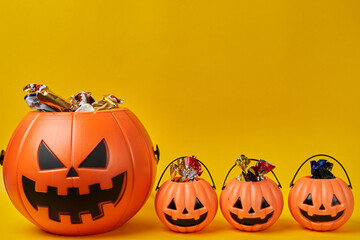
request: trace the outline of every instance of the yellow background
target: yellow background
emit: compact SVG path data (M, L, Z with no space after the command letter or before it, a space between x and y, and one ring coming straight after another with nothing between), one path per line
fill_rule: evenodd
M339 239L360 237L360 209L359 205L360 181L359 148L360 96L360 1L184 1L96 1L0 0L0 104L1 108L0 147L5 148L14 129L29 110L23 99L22 87L29 83L43 83L62 96L67 97L80 91L92 91L97 100L108 92L126 99L125 106L131 109L142 121L155 144L159 144L161 155L157 177L168 163L179 156L195 154L211 170L220 194L221 184L227 171L240 154L264 159L276 165L275 171L283 185L284 203L283 214L275 225L265 231L257 233L246 233L235 230L227 223L219 210L213 222L201 232L186 235L173 233L163 226L156 216L154 208L154 191L143 209L123 227L108 233L86 238L119 239L125 237L133 239L178 239L189 238L198 239L241 238L286 239L290 238ZM334 232L320 233L303 229L290 215L287 205L288 185L294 173L303 160L316 153L327 153L339 159L347 170L354 186L355 206L353 215L345 225ZM2 183L0 189L0 238L52 239L61 237L43 232L26 220L12 205ZM337 177L346 178L336 164L333 171ZM300 176L309 174L309 164L300 172ZM230 177L234 177L239 173L237 169Z

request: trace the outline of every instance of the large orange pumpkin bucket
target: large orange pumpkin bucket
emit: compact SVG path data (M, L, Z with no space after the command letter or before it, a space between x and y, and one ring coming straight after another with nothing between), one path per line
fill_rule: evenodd
M25 217L38 226L48 232L65 235L82 235L99 233L111 230L121 225L135 215L145 202L149 195L155 179L159 150L154 151L150 138L144 127L135 115L125 107L114 110L91 112L29 112L20 123L13 134L7 148L3 164L4 182L9 196L14 205Z
M218 206L217 196L215 190L215 184L211 175L208 169L200 160L196 159L207 171L211 179L213 185L211 186L207 181L200 177L196 177L196 181L188 182L178 182L179 178L177 176L174 180L169 179L159 187L162 178L167 169L176 161L180 159L190 158L188 157L182 157L174 160L166 167L160 178L156 188L155 207L157 215L163 224L175 232L193 232L201 230L205 227L212 221L216 214Z
M333 157L325 154L318 154L306 159L300 166L296 172L290 184L291 189L289 194L288 201L290 211L295 220L308 229L320 231L325 231L334 230L345 224L352 214L354 206L354 198L351 190L352 188L351 182L345 169L341 163ZM311 178L311 176L305 176L293 183L299 171L304 164L310 160L319 157L324 157L332 160L339 164L345 173L349 184L346 184L342 179L337 177L329 179L319 179Z
M252 182L254 181L241 181L236 177L225 183L230 173L238 164L234 164L228 172L223 183L222 190L220 197L220 207L223 215L228 222L237 229L244 231L258 231L266 229L275 223L281 215L283 207L283 197L280 189L282 187L278 179L273 171L271 171L278 184L277 185L274 181L267 177L260 181ZM258 162L258 159L249 159L247 160Z

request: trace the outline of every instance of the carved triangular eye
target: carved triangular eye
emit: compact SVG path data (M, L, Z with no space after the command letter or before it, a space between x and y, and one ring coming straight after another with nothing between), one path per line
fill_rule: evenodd
M270 206L267 201L266 201L264 197L262 198L262 202L261 209L262 209L266 208Z
M309 205L311 205L312 207L313 203L311 193L309 193L309 194L306 199L305 198L304 204Z
M40 170L48 170L52 169L65 168L65 167L58 159L55 155L44 142L45 141L41 141L38 152L38 161Z
M204 207L202 203L200 202L198 198L196 198L196 200L194 210L196 210Z
M236 202L233 207L240 209L244 208L242 206L242 204L240 198L240 196Z
M174 197L168 206L169 210L170 209L176 210L176 205L175 204Z
M107 166L107 149L105 139L102 139L102 140L92 151L86 158L79 166L79 168L101 168L105 169Z
M339 202L335 195L333 195L332 204L332 206L339 205L341 204Z

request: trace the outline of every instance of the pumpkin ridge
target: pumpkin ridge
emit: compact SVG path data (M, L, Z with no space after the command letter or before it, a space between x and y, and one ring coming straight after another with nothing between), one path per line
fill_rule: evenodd
M74 143L74 123L75 121L74 114L71 114L71 125L70 129L71 133L70 142L70 150L71 154L70 159L70 167L73 167L74 165ZM77 234L78 235L79 235L81 231L79 225L78 227L76 223L75 227ZM75 187L75 183L73 177L71 180L72 184L72 188L74 188ZM50 214L50 206L48 209L48 210ZM81 220L81 216L79 216L80 218Z
M138 126L132 117L137 117L133 114L130 115L129 112L130 110L127 109L124 111L134 125L135 127L138 131L141 136L145 146L147 150L149 162L149 166L153 165L152 164L152 157L150 151L150 150L147 143L144 135L142 131ZM153 175L152 171L150 169L150 179L154 178L153 177L152 175ZM114 114L112 111L112 115L114 116ZM150 189L149 194L150 194L151 190ZM147 198L146 196L145 200L145 202ZM152 147L152 142L151 145ZM153 184L152 182L151 185ZM151 189L152 187L149 188Z
M25 132L21 141L18 149L18 153L16 159L17 162L16 167L16 176L18 176L17 178L19 178L19 174L18 175L19 169L19 156L22 149L24 145L25 139L27 138L30 131L30 130L39 116L40 116L39 113L36 113L36 116L32 119ZM27 214L27 216L31 218L32 222L36 224L37 226L42 227L31 215L26 207L24 203L24 200L21 193L22 191L18 190L20 189L20 185L18 179L16 179L17 184L17 190L19 197L21 200L20 204L24 207L23 208Z
M331 181L330 181L328 185L332 186L331 187L331 190L334 196L335 192L334 185L333 186L334 181ZM335 221L332 221L331 226L330 224L329 229L333 228L334 224L335 226ZM338 208L338 206L335 207L336 211L336 215L337 213L336 217L339 213ZM343 215L344 211L343 209L341 216ZM338 181L335 181L335 183L336 182ZM336 179L336 177L334 178Z
M218 202L218 198L216 192L208 182L206 182L207 187L209 190L208 200L210 203L210 208L216 209L215 210L211 219L209 218L207 219L209 225L215 217L217 213L219 204ZM211 199L214 199L214 201L211 201ZM212 207L211 205L212 203Z
M349 200L354 197L348 195L353 192L349 191L345 191L342 187L342 179L338 178L335 178L333 182L334 183L338 186L337 187L333 186L335 191L335 187L338 191L338 189L341 189L341 192L344 197L344 198L341 203L343 205L345 205L344 202L345 200L346 205L349 205L351 204ZM345 210L344 215L343 217L349 219L352 213L348 213L347 209L343 209ZM348 187L346 183L344 184L347 188Z
M265 186L260 185L260 186L262 190L262 192L266 190L267 189L269 189L269 191L271 195L271 200L276 198L275 192L272 183L271 185L271 181L267 178L266 178L262 181L266 181L264 183ZM270 202L271 207L272 206L275 205L275 202ZM270 200L265 200L268 201Z
M315 188L317 190L318 181L320 181L323 179L315 179L309 178L308 182L309 181L310 181L309 188L310 190L306 192L312 193L312 198L317 197L317 194L314 194L318 192L314 191ZM317 227L315 223L311 221L309 221L309 225L312 227L310 228L317 229ZM307 206L307 213L309 210L309 206ZM315 204L313 200L313 207L315 207ZM303 218L305 218L304 215Z
M303 187L307 180L307 178L305 177L300 178L296 183L295 181L295 183L291 190L294 197L292 198L296 198L299 197L300 191ZM299 185L295 188L295 184ZM289 203L291 202L290 200Z
M132 179L132 180L134 186L135 179L134 158L134 156L131 148L130 145L128 137L124 131L123 132L123 128L118 120L115 116L113 112L111 112L111 115L112 117L115 121L119 129L122 134L128 150L131 156L131 157ZM123 213L122 211L122 217L120 217L112 227L112 229L118 225L123 219L126 215L127 212L129 208L128 207L131 201L128 201L126 204L127 207L125 209ZM134 187L131 188L130 197L131 195L130 199L133 199L134 189ZM125 190L123 194L124 196L125 192ZM128 179L127 181L129 181Z
M227 184L226 188L224 190L228 193L226 194L230 194L235 197L235 196L240 194L241 191L240 190L243 185L242 185L241 181L240 181L235 178L234 178L228 182L231 184ZM240 187L234 191L236 185L240 185ZM235 203L231 203L232 207L234 204ZM229 201L228 199L227 201Z

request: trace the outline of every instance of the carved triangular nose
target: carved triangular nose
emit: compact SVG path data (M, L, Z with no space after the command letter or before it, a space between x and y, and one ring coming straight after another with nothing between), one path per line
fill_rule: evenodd
M188 212L186 208L185 208L183 212L182 213L184 214L188 214Z
M319 209L321 210L325 210L325 208L323 204L322 203Z
M67 178L74 177L78 177L78 175L76 171L72 166L67 175Z
M248 213L254 213L254 211L252 207L251 207Z

